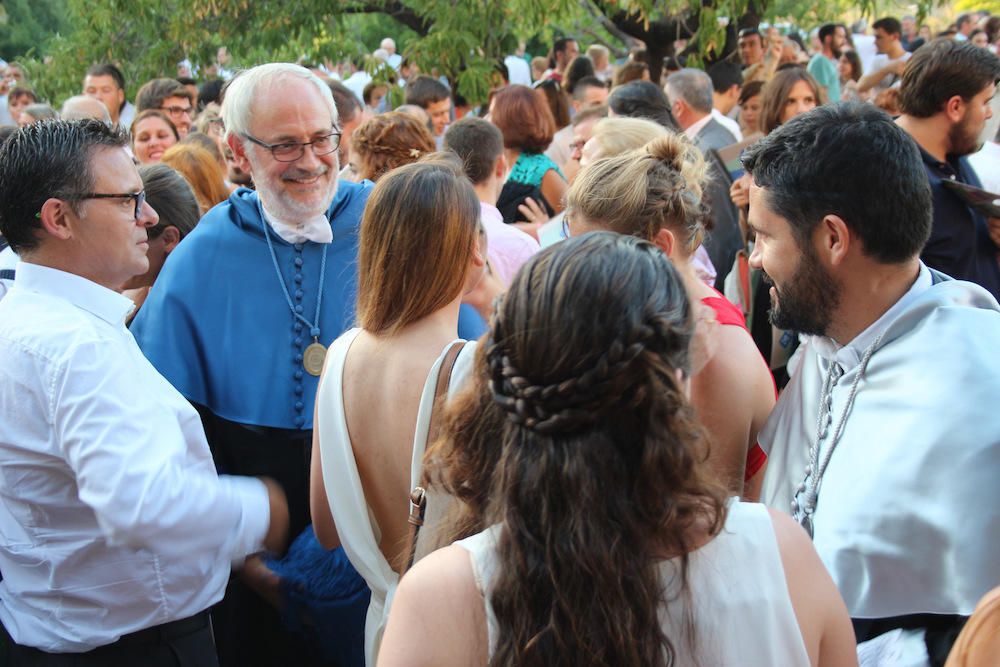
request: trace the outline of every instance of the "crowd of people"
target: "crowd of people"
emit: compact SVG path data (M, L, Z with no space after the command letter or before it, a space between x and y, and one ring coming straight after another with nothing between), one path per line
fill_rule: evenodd
M1000 392L1000 138L993 117L1000 71L1000 16L962 14L951 29L932 37L909 18L882 17L872 27L825 24L806 36L769 27L742 29L733 56L699 69L671 56L657 82L643 48L616 63L608 47L560 37L542 61L514 53L496 65L488 100L475 109L437 73L422 74L387 37L376 52L378 73L272 62L236 71L227 52L200 86L186 71L144 82L129 103L129 84L114 63L94 63L60 111L39 102L17 63L3 68L0 144L0 665L762 665L879 665L973 667L1000 663L1000 427L991 403Z

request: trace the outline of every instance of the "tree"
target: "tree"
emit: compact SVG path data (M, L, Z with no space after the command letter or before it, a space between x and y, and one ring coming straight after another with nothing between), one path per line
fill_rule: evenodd
M64 13L64 0L7 0L0 5L0 58L9 61L28 54L33 50L39 54L47 41L52 35L66 28Z
M247 66L265 61L359 57L374 47L361 44L353 30L353 17L377 14L389 17L408 31L407 55L427 71L433 67L459 84L467 99L482 100L487 95L491 71L498 60L515 49L518 34L532 34L532 27L565 20L578 9L577 0L449 0L345 0L336 4L326 0L304 0L294 3L259 0L144 0L140 3L118 0L66 0L68 20L76 29L49 42L50 63L33 62L31 68L43 94L53 99L78 91L84 69L94 62L114 62L121 67L132 87L155 76L174 75L177 63L186 57L197 65L211 64L218 46L225 45L240 65Z
M97 62L118 63L130 84L130 94L146 79L175 74L177 63L186 58L203 67L213 62L217 46L226 45L239 66L248 66L262 62L360 58L378 45L373 38L381 29L404 36L405 54L427 71L433 67L456 83L464 96L471 101L485 100L495 63L514 50L518 40L540 35L549 43L556 32L616 41L627 47L641 39L647 47L654 79L658 77L663 57L672 54L675 39L690 39L689 61L710 63L733 53L737 28L757 24L773 7L806 9L816 4L808 0L338 0L300 0L296 2L269 0L15 0L9 5L35 7L65 5L63 25L73 26L73 31L55 36L45 50L50 62L29 62L29 71L43 95L55 100L78 91L85 67ZM822 6L839 8L846 2L870 13L880 0L835 0ZM918 0L921 9L944 0Z

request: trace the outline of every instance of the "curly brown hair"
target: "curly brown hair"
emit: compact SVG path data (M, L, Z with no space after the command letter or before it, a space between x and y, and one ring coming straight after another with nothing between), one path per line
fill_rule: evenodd
M398 167L415 162L423 156L435 151L435 141L429 130L418 120L409 114L398 112L389 112L375 116L356 129L351 137L351 149L359 158L359 177L376 181L387 172Z
M464 512L455 525L457 534L499 523L498 568L489 593L499 632L491 665L671 665L678 637L666 637L658 617L666 598L659 568L665 553L680 557L680 594L687 596L686 557L697 545L695 535L716 535L726 520L725 492L704 469L703 434L684 395L681 376L688 372L688 348L693 328L690 306L681 278L656 246L634 237L600 231L571 239L540 252L522 268L496 313L477 354L474 380L448 409L443 438L427 455L437 466L431 476L462 503Z

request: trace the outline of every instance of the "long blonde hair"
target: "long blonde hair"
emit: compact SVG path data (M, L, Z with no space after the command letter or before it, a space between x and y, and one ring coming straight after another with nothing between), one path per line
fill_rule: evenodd
M686 255L693 253L704 237L705 210L701 201L707 175L707 167L701 152L686 138L669 132L638 149L617 156L600 159L585 168L577 177L567 195L567 216L581 216L594 226L651 241L661 228L666 227L677 236Z

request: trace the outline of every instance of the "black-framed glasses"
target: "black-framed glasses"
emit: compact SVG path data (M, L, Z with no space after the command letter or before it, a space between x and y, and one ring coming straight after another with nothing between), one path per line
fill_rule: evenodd
M172 117L178 117L183 114L183 115L192 116L194 112L194 108L190 106L186 107L176 106L171 106L167 107L161 107L160 110L165 112Z
M341 136L341 132L331 132L312 141L303 143L295 142L272 144L266 143L246 133L242 133L246 139L270 151L275 160L282 162L293 162L303 157L306 146L311 146L315 155L320 156L330 154L339 148Z
M141 209L146 200L146 196L145 189L137 193L124 193L120 194L100 193L87 193L75 195L65 198L80 201L90 199L124 199L126 198L134 200L134 219L139 220Z

